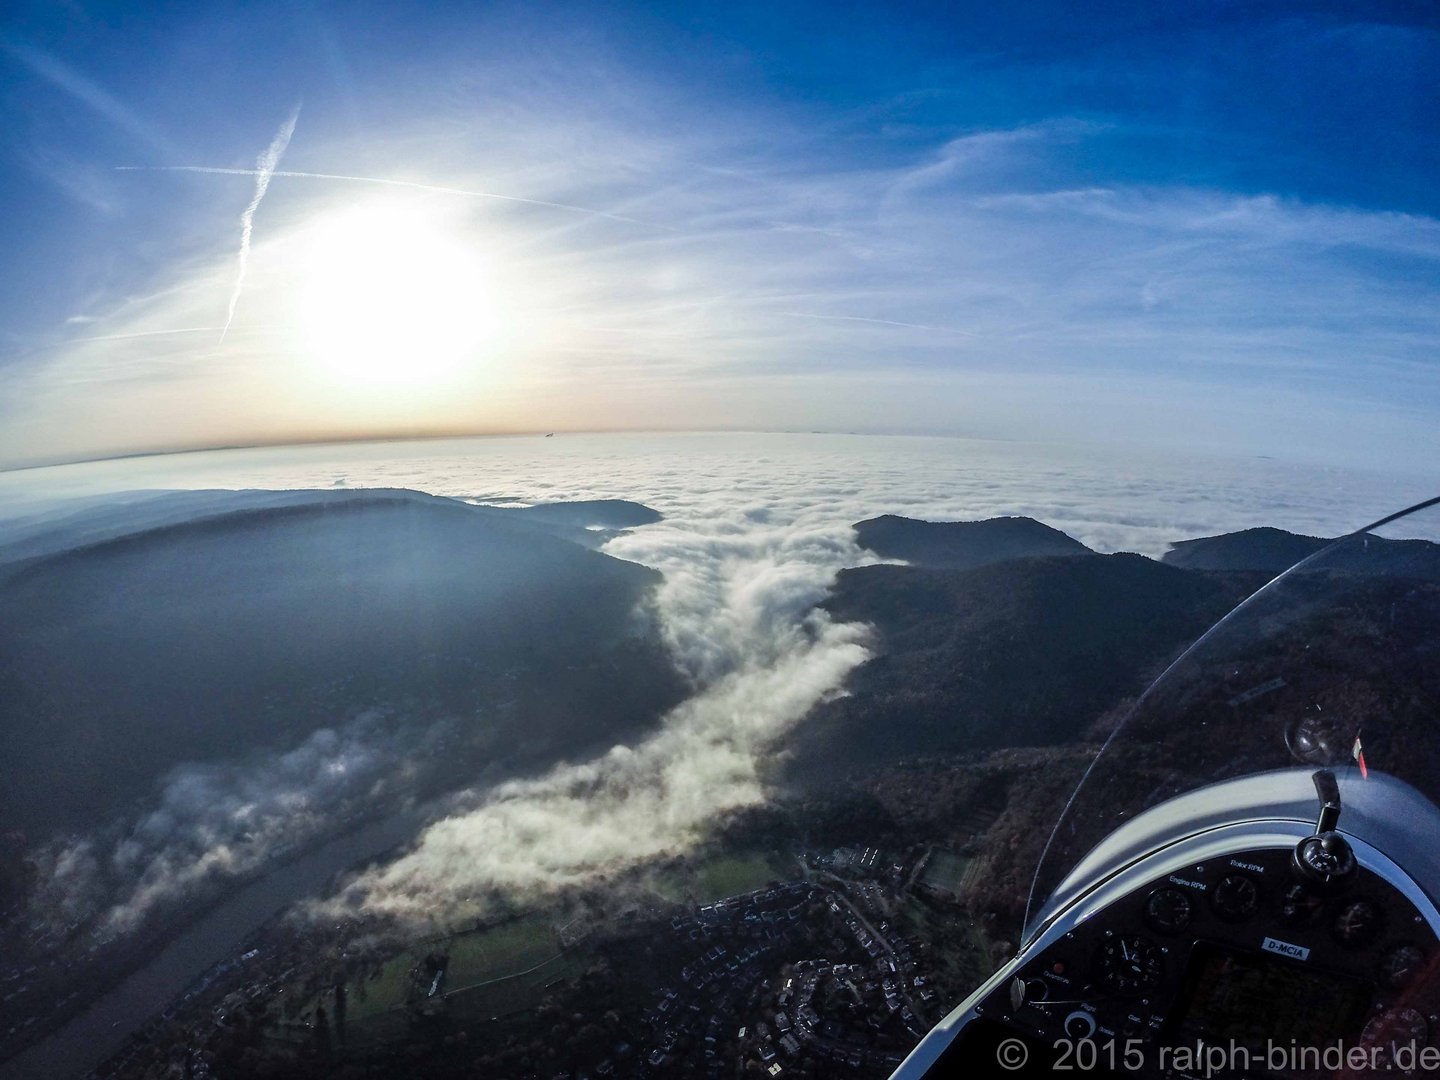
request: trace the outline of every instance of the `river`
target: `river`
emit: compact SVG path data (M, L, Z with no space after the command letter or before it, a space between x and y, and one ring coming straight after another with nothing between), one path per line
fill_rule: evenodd
M413 838L419 827L436 806L430 803L352 831L282 866L235 892L162 948L148 963L102 995L92 1006L40 1042L0 1066L0 1080L51 1080L87 1074L116 1052L129 1035L175 1000L205 971L240 952L245 941L272 918L296 902L321 890L336 874L374 858Z

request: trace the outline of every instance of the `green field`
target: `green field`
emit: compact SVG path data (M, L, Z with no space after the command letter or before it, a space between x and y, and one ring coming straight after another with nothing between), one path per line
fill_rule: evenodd
M772 880L784 880L788 876L766 856L759 854L745 854L718 857L701 864L694 874L693 890L699 903L707 903L763 888Z
M409 974L418 957L407 951L385 963L377 975L357 985L350 985L347 1002L347 1017L349 1023L354 1024L376 1014L383 1013L404 1003Z
M925 871L922 879L925 884L950 891L958 896L962 890L962 883L971 860L949 852L935 851Z
M524 971L556 956L561 951L558 940L549 920L536 917L526 917L485 930L457 936L449 941L449 964L444 991L448 994L469 986Z
M482 1021L532 1009L537 1006L555 984L566 982L582 974L591 959L581 948L541 961L539 965L514 976L481 983L468 988L446 993L446 1002L452 1016L461 1021Z
M480 1023L534 1008L555 988L581 974L592 959L582 945L563 953L552 919L532 914L482 929L418 943L385 963L374 977L351 985L347 1001L347 1036L357 1044L377 1044L403 1037L411 1022L405 1007L412 980L410 973L430 952L446 952L449 958L441 992L451 1017L463 1023ZM652 888L675 903L706 903L764 888L770 881L794 879L799 869L793 862L761 852L752 851L716 854L654 876Z
M791 880L797 876L798 868L794 863L769 854L758 852L738 852L712 855L679 869L669 869L651 878L651 887L663 898L674 903L703 904L763 888L770 882Z
M375 977L351 988L347 1008L349 1021L353 1024L402 1007L405 1003L412 968L430 951L448 951L449 959L443 991L446 996L476 985L517 975L557 956L561 950L550 920L532 915L484 929L460 934L444 940L421 943L389 960Z

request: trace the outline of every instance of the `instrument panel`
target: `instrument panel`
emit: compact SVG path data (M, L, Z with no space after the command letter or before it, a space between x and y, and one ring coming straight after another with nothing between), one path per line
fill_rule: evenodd
M1297 873L1292 849L1268 848L1215 857L1145 883L1046 943L976 1007L977 1020L941 1058L935 1076L947 1076L946 1061L976 1063L976 1041L1023 1040L1029 1058L1027 1071L1057 1068L1057 1054L1072 1056L1071 1069L1087 1063L1074 1057L1073 1045L1084 1040L1107 1050L1089 1057L1092 1072L1185 1077L1216 1074L1213 1056L1206 1066L1188 1050L1220 1046L1249 1050L1250 1075L1306 1073L1303 1047L1379 1048L1366 1060L1391 1070L1409 1061L1398 1049L1440 1046L1440 980L1434 977L1440 942L1409 898L1381 876L1361 866L1337 889L1329 890ZM1252 1067L1267 1060L1278 1069Z

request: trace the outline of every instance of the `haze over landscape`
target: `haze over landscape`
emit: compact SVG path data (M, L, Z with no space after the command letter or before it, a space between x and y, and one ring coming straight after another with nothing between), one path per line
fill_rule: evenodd
M1435 193L1437 26L1423 8L1212 5L1184 12L1062 5L814 6L222 5L196 10L20 2L0 16L7 238L0 283L0 1076L151 1075L715 1076L784 1059L798 1076L880 1075L1013 944L1040 841L1105 733L1184 646L1266 580L1336 537L1433 493L1440 412L1440 204ZM792 1049L753 1023L819 955L856 967L808 990L821 1014ZM1424 543L1376 555L1428 598L1437 549Z

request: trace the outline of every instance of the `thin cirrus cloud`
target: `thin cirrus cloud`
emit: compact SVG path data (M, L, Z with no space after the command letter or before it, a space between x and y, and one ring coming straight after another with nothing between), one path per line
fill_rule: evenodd
M16 418L0 459L79 451L75 430L109 447L230 440L395 430L394 411L293 383L309 362L289 329L285 283L308 221L337 208L392 198L415 201L489 261L507 323L420 428L486 430L565 427L762 426L777 422L766 405L778 380L813 380L786 425L876 428L875 391L903 399L908 379L916 421L896 410L883 426L1027 436L1093 384L1096 409L1071 409L1066 436L1124 429L1129 404L1107 405L1118 382L1148 400L1167 387L1183 387L1186 413L1211 389L1259 396L1277 388L1328 406L1359 392L1367 404L1331 442L1352 449L1434 407L1432 344L1440 334L1440 226L1433 218L1201 187L1113 180L1075 185L1068 174L1078 156L1102 161L1121 124L1056 119L898 147L879 135L864 155L772 118L746 126L744 111L669 127L616 116L569 121L541 103L528 115L453 113L371 141L404 147L406 180L346 167L354 148L307 128L305 169L271 169L250 255L245 302L220 348L162 332L212 324L225 255L190 260L154 287L154 301L93 308L86 338L109 338L103 359L94 341L65 336L18 373L0 406ZM1036 427L1000 429L974 381L1007 378L1035 394ZM267 171L182 165L148 190L163 198L167 184ZM484 184L455 147L484 145ZM1262 423L1240 433L1245 446L1274 450ZM948 420L925 415L940 382ZM181 415L165 385L185 388Z
M943 333L953 333L968 336L975 336L970 332L959 328L949 327L942 327L884 319L853 315L831 315L809 312L787 312L778 313L787 317L806 319L867 323L877 325Z
M0 35L0 50L34 76L53 87L107 123L157 152L168 153L172 150L170 143L154 126L112 92L56 56L28 42Z

